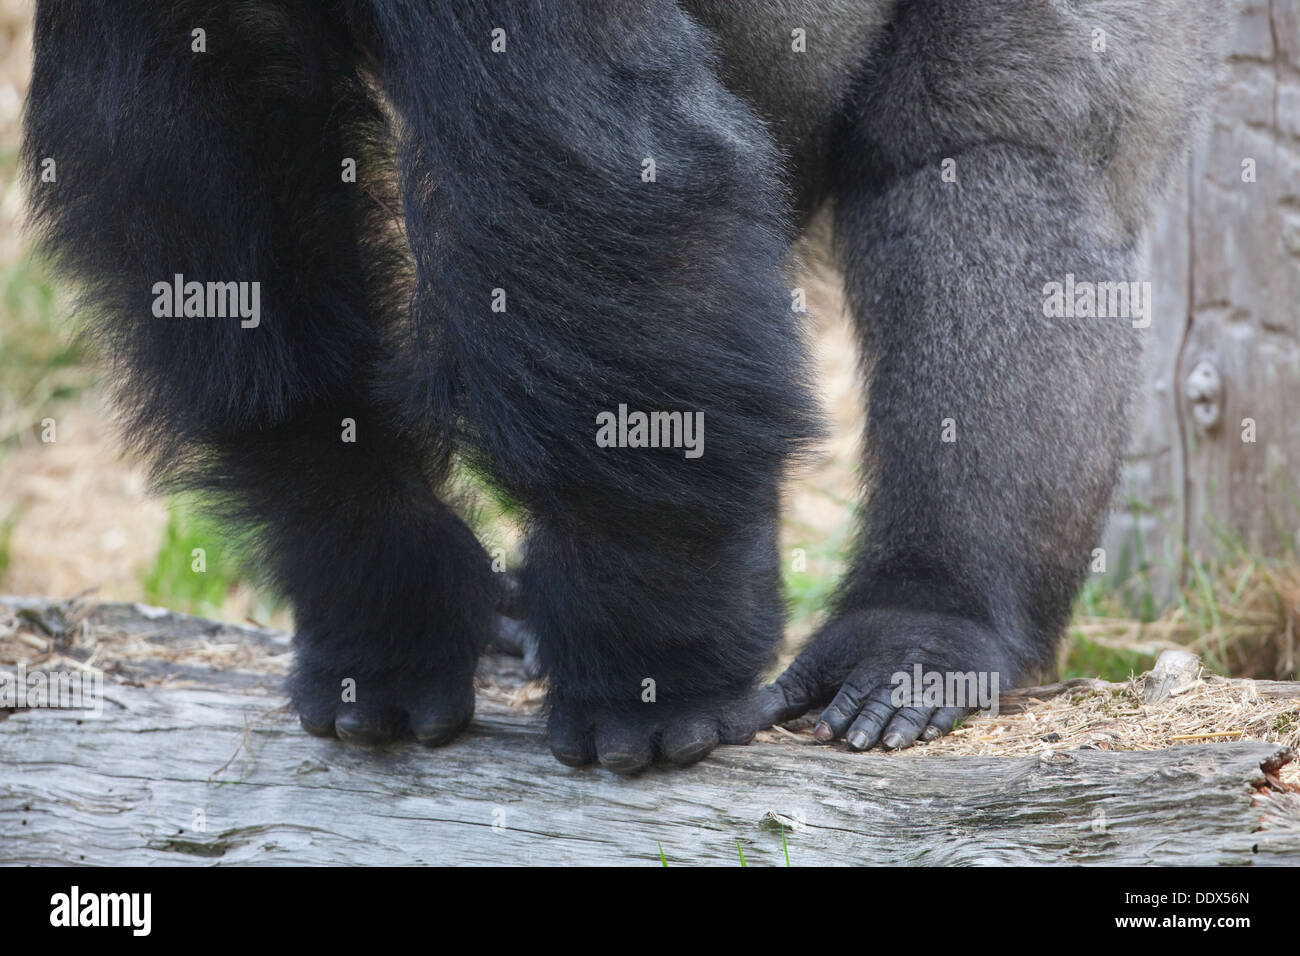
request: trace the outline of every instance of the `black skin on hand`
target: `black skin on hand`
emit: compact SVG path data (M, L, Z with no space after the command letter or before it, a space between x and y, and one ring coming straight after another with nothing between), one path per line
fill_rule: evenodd
M1011 667L1001 653L998 637L961 618L922 612L879 610L843 615L821 630L780 678L762 692L760 699L760 724L765 726L794 719L814 708L822 708L814 726L814 735L821 743L843 738L853 750L867 750L878 744L887 749L906 748L918 740L932 740L947 733L970 710L983 701L965 700L932 706L904 695L905 704L898 707L896 674L904 673L910 682L918 664L923 674L983 674L985 687L1010 688Z

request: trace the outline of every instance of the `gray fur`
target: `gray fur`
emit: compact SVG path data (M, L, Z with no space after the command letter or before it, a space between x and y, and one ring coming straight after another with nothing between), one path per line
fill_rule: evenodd
M825 739L846 734L854 747L899 746L950 728L960 708L893 707L887 693L892 673L919 664L927 671L994 671L1006 687L1049 661L1100 535L1123 455L1143 336L1130 317L1047 318L1043 310L1045 284L1073 275L1085 281L1138 281L1135 248L1153 199L1170 182L1216 74L1227 6L1210 0L920 0L900 3L884 28L872 34L835 121L814 124L827 130L824 153L804 160L816 137L788 149L793 160L826 170L825 189L835 204L835 239L869 377L865 517L860 542L831 619L771 691L769 718L777 720L829 702L817 734ZM771 114L780 98L763 100L778 131L806 130L808 121ZM957 441L940 441L943 420L955 422ZM955 183L940 175L944 161L955 163ZM1094 49L1094 30L1104 31L1105 50ZM825 3L826 16L843 14L841 4ZM833 27L823 22L810 35L830 35ZM818 81L811 68L804 89ZM802 86L783 77L784 90Z
M757 0L741 3L730 0L685 0L684 6L719 38L722 79L729 88L747 98L770 125L777 141L786 153L798 208L807 214L820 196L821 180L834 129L855 79L867 63L869 53L886 25L897 0ZM792 31L800 27L805 31L806 52L794 53Z

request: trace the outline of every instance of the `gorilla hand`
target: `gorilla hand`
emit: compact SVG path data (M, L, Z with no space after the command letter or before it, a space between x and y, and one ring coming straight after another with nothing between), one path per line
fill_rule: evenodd
M761 718L764 727L800 716L813 707L824 706L813 733L823 743L843 736L852 748L865 751L879 742L888 749L908 747L918 739L932 740L947 733L971 709L995 705L997 692L1018 676L998 634L985 626L958 616L898 608L883 608L844 613L825 625L784 673L761 693Z

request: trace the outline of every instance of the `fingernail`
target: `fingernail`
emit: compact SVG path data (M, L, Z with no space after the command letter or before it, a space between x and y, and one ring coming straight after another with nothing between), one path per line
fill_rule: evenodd
M828 724L824 722L820 722L814 727L813 735L816 739L822 742L830 741L834 736Z
M867 735L861 731L854 731L848 738L849 745L855 749L859 750L864 749L868 741Z
M885 736L883 743L886 748L891 749L900 749L904 744L904 738L899 732L891 732Z

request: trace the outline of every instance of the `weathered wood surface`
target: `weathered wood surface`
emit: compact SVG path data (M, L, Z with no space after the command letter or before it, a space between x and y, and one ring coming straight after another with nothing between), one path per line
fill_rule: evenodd
M522 714L490 694L466 737L438 751L407 744L381 751L348 748L304 735L267 676L135 659L122 672L126 679L169 671L193 682L188 686L106 683L104 717L90 720L55 710L22 710L0 723L0 864L658 864L660 846L669 864L739 864L737 841L751 865L784 865L780 820L784 821L791 864L1300 864L1300 806L1295 794L1261 797L1254 793L1278 747L1259 743L1215 744L1141 753L1076 751L1039 758L979 758L861 755L783 742L724 749L698 767L625 779L604 771L567 769L550 758L537 714ZM159 644L240 637L282 651L284 636L107 604L94 611L94 624L148 632ZM496 686L519 680L519 663L492 657L483 676Z
M1186 546L1205 555L1217 551L1219 533L1233 534L1261 553L1300 548L1300 514L1296 463L1300 458L1300 0L1244 0L1226 42L1230 59L1204 131L1176 185L1157 210L1146 241L1145 257L1155 299L1152 326L1146 330L1145 402L1137 424L1129 469L1107 538L1111 569L1123 569L1123 550L1155 560L1151 584L1167 597L1172 583L1167 574ZM1255 442L1243 442L1243 418L1255 421Z

